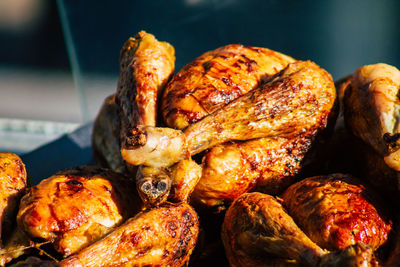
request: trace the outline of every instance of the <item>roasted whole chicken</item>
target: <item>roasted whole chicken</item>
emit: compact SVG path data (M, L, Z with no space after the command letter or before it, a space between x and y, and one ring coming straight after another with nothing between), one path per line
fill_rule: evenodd
M112 112L106 115L109 104L105 103L96 121L99 126L94 128L94 142L100 144L96 150L101 158L106 158L107 151L116 151L115 144L106 149L100 147L105 135L118 139L122 158L130 172L136 176L138 190L146 206L154 206L167 201L186 201L190 195L194 202L216 207L228 204L241 194L255 188L270 193L280 192L294 181L294 177L302 168L305 156L315 142L316 137L323 131L335 113L336 93L331 76L314 63L307 61L297 61L285 55L263 48L238 45L228 45L205 53L187 65L169 81L173 71L173 50L170 45L158 41L148 33L140 32L136 37L127 41L121 52L121 71L114 103L112 109L118 110L118 118L109 119ZM102 116L108 122L120 122L119 134L111 130L102 135Z
M332 266L374 266L378 264L373 252L387 241L392 225L375 194L366 188L354 177L342 174L331 174L333 175L310 177L292 185L278 198L262 193L246 193L235 200L226 212L222 230L222 236L230 266L273 266L277 265Z

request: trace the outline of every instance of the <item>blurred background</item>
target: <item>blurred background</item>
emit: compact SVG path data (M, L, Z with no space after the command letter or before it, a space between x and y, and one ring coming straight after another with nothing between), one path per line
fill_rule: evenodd
M315 1L271 0L201 0L105 1L101 3L93 0L80 1L76 0L0 0L0 150L24 153L92 121L105 97L115 91L119 68L119 50L125 41L142 29L152 33L160 40L168 41L175 47L177 70L203 52L231 43L241 43L245 45L262 46L285 53L297 59L312 60L330 72L335 80L349 74L362 65L383 62L400 67L400 1L394 0L337 0Z

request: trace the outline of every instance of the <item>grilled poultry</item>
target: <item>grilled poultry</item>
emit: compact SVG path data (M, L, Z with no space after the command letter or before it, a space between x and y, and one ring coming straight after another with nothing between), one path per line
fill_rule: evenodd
M191 254L196 244L199 229L197 215L191 206L182 202L181 204L166 204L141 212L120 226L107 236L76 254L60 262L60 266L151 266L187 266Z
M392 224L385 216L373 194L362 186L354 177L341 174L333 174L326 176L318 176L305 179L291 186L283 193L282 198L275 198L269 195L260 193L248 193L244 194L234 201L227 211L223 225L222 237L231 266L268 266L272 263L290 263L294 265L302 264L308 266L368 266L375 264L373 252L386 242ZM365 265L350 265L358 261Z
M7 250L7 245L13 242L13 233L15 230L15 217L19 204L20 199L27 190L27 175L24 163L22 161L16 154L3 152L0 155L0 187L1 191L0 206L0 265L3 266L13 258L16 254Z
M394 67L383 63L364 66L356 70L352 76L351 83L346 87L344 97L344 117L347 127L352 134L363 141L355 150L360 152L354 154L355 158L360 159L365 175L373 185L382 190L390 193L396 197L397 193L400 189L400 180L399 139L400 135L399 120L399 103L400 71Z
M120 75L115 100L119 117L118 119L120 124L119 128L121 153L126 148L126 136L131 135L131 129L138 125L145 125L156 126L158 114L159 97L165 85L170 78L174 71L174 48L168 43L164 42L160 42L151 34L141 31L134 38L130 38L124 45L121 51L120 60ZM164 176L165 170L157 168L150 170L147 168L139 168L137 175L137 187L146 205L155 205L165 201L170 190L171 184L171 179ZM134 175L136 175L136 168L129 164L126 168ZM151 174L151 177L147 177L146 174ZM146 170L145 174L141 170Z
M336 98L335 89L331 76L325 71L312 62L304 61L298 61L288 65L285 69L260 86L248 92L198 121L188 126L184 131L148 126L137 126L127 138L132 146L122 153L123 158L133 164L141 164L153 166L167 166L208 149L212 149L205 157L208 165L203 164L203 174L194 194L200 201L209 205L218 205L225 201L229 201L252 188L257 182L257 178L263 176L260 180L265 185L270 184L274 189L266 188L275 191L289 181L281 181L282 177L293 176L300 168L302 160L316 135L325 128ZM230 186L236 182L237 187L224 188L224 184ZM264 155L269 153L274 156L270 157ZM269 181L278 180L277 184ZM227 181L221 185L220 180ZM169 156L166 161L164 154ZM268 145L273 149L267 150ZM232 145L231 141L238 141ZM215 153L219 156L214 158ZM272 169L268 174L268 169Z
M265 48L245 46L232 44L205 53L187 65L178 73L173 78L166 88L162 100L162 114L168 126L181 130L219 109L240 96L255 88L264 80L268 79L294 61L293 59L285 55Z
M125 220L138 212L141 207L141 203L132 190L134 183L122 176L112 171L92 166L85 166L59 172L30 189L29 193L22 198L17 217L18 227L32 239L53 243L55 250L65 257L75 253L110 232Z
M27 176L24 163L22 161L18 156L12 153L0 153L0 187L1 191L0 206L0 239L2 248L7 240L15 222L14 217L19 204L19 200L25 192L27 187Z

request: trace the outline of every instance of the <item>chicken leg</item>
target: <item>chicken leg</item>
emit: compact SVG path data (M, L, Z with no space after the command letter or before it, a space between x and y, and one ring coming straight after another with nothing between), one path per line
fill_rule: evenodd
M130 135L126 136L126 147L121 150L122 158L134 165L161 166L167 166L184 158L201 152L216 145L233 140L246 140L264 137L294 137L317 125L325 126L336 96L335 89L331 76L312 62L299 61L291 64L269 82L251 91L197 122L187 127L184 132L168 130L160 130L154 127L146 126L140 126ZM167 163L152 155L157 154L170 154L172 155ZM162 135L159 145L146 140L155 140L155 135L159 136L161 131ZM177 146L168 145L172 143Z

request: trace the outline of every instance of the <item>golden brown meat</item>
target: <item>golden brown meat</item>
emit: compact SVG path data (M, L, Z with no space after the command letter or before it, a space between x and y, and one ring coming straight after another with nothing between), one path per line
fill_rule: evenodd
M60 266L160 266L186 266L196 243L199 229L197 214L188 204L167 204L148 210L142 212L130 219L107 236L76 254L60 262Z
M22 161L16 154L3 152L5 153L0 153L0 202L0 244L2 248L5 242L6 244L15 223L15 217L20 199L25 192L27 187L27 175L24 163Z
M169 199L174 202L186 202L198 183L202 176L202 167L190 158L181 161L176 164L171 168L170 175L172 181L171 190L170 194Z
M164 131L154 127L144 127L136 128L134 136L127 137L132 149L126 155L122 154L123 158L134 165L142 164L151 166L159 164L158 159L153 164L153 153L165 154L179 149L180 153L175 152L165 165L171 164L173 161L177 162L189 154L194 155L219 144L234 140L242 141L264 137L280 137L291 138L299 135L310 129L325 128L327 120L336 99L336 94L334 85L330 75L314 63L307 61L298 61L291 64L268 82L242 96L186 128L184 132L168 130ZM179 138L179 142L173 142L174 145L169 145L165 139L173 140ZM157 139L161 139L159 147L152 142ZM147 155L146 150L152 152Z
M120 62L120 75L116 95L120 125L120 146L123 159L127 149L126 138L137 125L145 125L156 126L158 114L159 97L162 90L174 71L174 49L169 43L157 41L154 36L141 30L134 38L130 38L125 44L121 51ZM153 170L149 171L146 167L147 173L140 173L144 169L140 168L136 176L137 180L138 189L145 204L149 206L157 204L159 199L167 199L171 182L170 179L165 179L164 175L159 176L154 173L165 173L163 169L158 170L158 166ZM128 170L135 175L137 169L131 165L128 160ZM151 177L145 176L151 172ZM147 182L151 178L152 182Z
M358 180L353 177L341 174L333 174L328 176L318 176L305 179L289 187L282 196L286 208L296 222L312 240L324 248L331 250L342 249L359 241L369 245L376 249L386 242L389 233L391 229L391 222L381 215L383 213L382 209L376 210L380 207L373 198L372 194L362 186Z
M205 53L187 65L180 71L175 76L166 88L162 101L162 112L167 125L174 128L183 129L215 111L221 108L228 103L258 86L262 81L277 73L290 63L295 61L291 58L282 54L265 48L245 46L237 44L231 44Z
M303 233L290 216L284 209L277 199L269 195L260 193L245 193L234 201L227 211L225 217L222 230L222 236L227 256L231 266L269 266L269 261L275 258L294 261L298 264L302 263L308 266L317 266L321 257L327 253L312 241Z
M211 148L203 160L202 178L194 192L195 199L208 205L218 205L222 203L231 201L242 193L248 191L259 182L259 187L269 192L277 192L289 184L302 165L302 160L309 149L316 135L326 127L328 118L331 114L336 98L335 88L331 76L325 71L312 62L306 61L298 61L289 65L283 71L261 86L243 95L195 123L188 126L184 131L147 126L138 126L135 130L135 140L129 156L123 155L126 160L135 159L131 164L141 164L159 166L166 166ZM226 143L230 141L244 141L252 139L246 142ZM167 162L162 155L169 155Z
M174 53L174 49L169 43L157 41L153 35L145 32L141 30L134 38L130 38L124 45L121 51L120 60L120 75L117 88L116 103L118 104L121 123L121 135L124 139L130 128L136 125L156 125L157 119L157 114L158 96L166 83L174 71L174 64L175 58ZM122 149L124 145L122 142Z
M400 153L398 141L400 138L400 130L399 117L400 103L398 97L400 85L400 71L392 66L381 63L377 64L364 66L356 70L353 76L350 87L346 91L344 100L345 104L345 120L352 133L360 138L366 143L371 146L384 158L387 165L396 171L400 171L400 160L397 154Z
M246 193L235 200L226 212L222 230L222 237L230 266L257 266L283 265L288 262L297 266L375 266L377 262L374 256L374 251L386 242L391 228L391 222L381 216L382 211L377 203L371 200L370 193L353 178L345 175L336 174L328 176L311 177L297 183L288 188L283 195L283 199L276 199L270 195L259 193Z
M218 206L222 207L228 204L243 193L247 192L253 189L266 193L276 195L291 184L302 166L304 156L310 147L314 132L309 131L294 138L289 139L281 137L273 138L262 138L249 141L218 145L210 149L203 159L203 169L202 176L193 193L193 200L209 206Z
M355 71L351 80L351 84L346 87L344 98L344 117L348 130L362 142L354 142L353 147L354 152L353 156L362 167L360 169L365 177L376 187L385 192L385 196L389 196L397 200L400 187L399 139L400 135L399 120L399 114L400 106L398 97L400 85L400 71L394 67L383 63L363 66Z
M123 176L111 171L92 166L84 166L60 172L32 187L29 193L22 198L17 220L19 227L28 234L30 238L37 238L53 243L56 250L64 256L70 255L104 236L125 220L140 210L141 204L131 188L135 188L133 183Z

